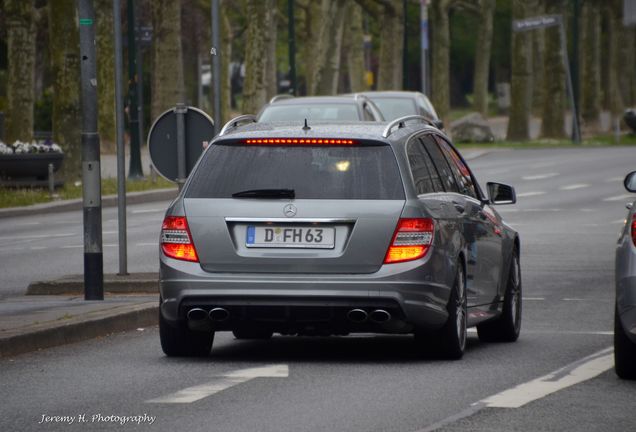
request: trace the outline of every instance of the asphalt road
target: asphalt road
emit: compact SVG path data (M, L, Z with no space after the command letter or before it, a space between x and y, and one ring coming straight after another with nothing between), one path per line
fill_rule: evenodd
M636 151L633 147L573 150L503 150L480 157L470 164L482 184L490 180L510 183L517 188L519 204L500 207L502 215L521 233L524 310L521 338L514 344L482 344L472 332L464 359L455 362L416 356L410 336L358 336L321 338L275 337L269 341L236 341L227 333L218 333L211 356L206 359L170 359L163 356L155 327L0 360L0 429L5 430L184 430L289 432L318 431L626 431L636 429L634 414L636 383L618 380L612 370L613 258L616 238L626 212L623 205L631 198L622 187L622 177L636 167ZM15 226L0 220L0 257L4 274L8 258L14 287L19 286L17 273L32 264L30 277L53 269L48 259L68 266L57 273L81 272L81 249L62 249L64 245L81 244L81 237L50 237L50 232L39 225ZM155 242L161 215L150 207L138 207L145 212L131 218L131 245ZM132 246L130 265L147 272L156 267L156 247ZM13 258L6 238L49 233L49 238L14 242L25 250ZM107 266L116 264L116 248L106 248ZM58 231L78 233L81 226L59 225ZM123 416L145 416L124 424ZM39 221L25 218L15 224ZM68 251L69 258L60 257L60 251ZM501 407L516 402L519 407Z
M83 273L83 226L82 211L69 212L0 219L0 267L2 271L2 282L0 286L0 299L25 293L29 283L39 280L50 280L69 275ZM134 205L129 206L127 211L128 245L128 272L158 272L158 244L159 234L165 210L169 201ZM117 207L103 208L102 216L104 267L104 273L119 273L119 260Z

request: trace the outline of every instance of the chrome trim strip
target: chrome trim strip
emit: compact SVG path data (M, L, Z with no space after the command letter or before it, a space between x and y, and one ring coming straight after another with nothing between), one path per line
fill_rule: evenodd
M227 222L241 222L250 223L259 222L264 223L268 222L279 223L355 223L357 219L347 218L264 218L244 217L246 218L238 217L226 217L225 220Z

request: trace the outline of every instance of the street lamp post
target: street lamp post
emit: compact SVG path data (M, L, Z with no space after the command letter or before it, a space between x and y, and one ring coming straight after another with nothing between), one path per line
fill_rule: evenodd
M81 72L82 132L81 136L82 154L83 221L84 229L84 280L85 300L103 300L103 264L100 155L100 141L97 126L98 113L97 92L95 34L95 14L92 0L78 0Z

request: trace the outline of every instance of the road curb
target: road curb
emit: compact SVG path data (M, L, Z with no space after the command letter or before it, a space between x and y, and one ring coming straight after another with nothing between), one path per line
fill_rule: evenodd
M106 335L112 333L126 331L138 328L158 325L158 302L135 304L102 311L98 311L73 318L66 321L57 321L39 324L11 332L12 334L0 336L0 357L7 357L46 348L77 342Z
M158 294L158 273L134 273L123 276L119 276L115 274L108 274L104 275L104 292L114 294ZM27 289L26 295L51 295L80 294L84 294L84 280L82 275L74 275L55 280L45 281L38 281L30 283Z
M83 209L83 199L74 199L55 202L39 204L21 207L15 207L0 209L0 219L5 218L41 214L56 213ZM171 188L166 189L160 189L148 191L130 192L126 194L126 201L127 205L132 204L148 203L148 202L172 200L177 196L178 190ZM118 201L117 195L108 195L102 197L102 207L113 207L117 205Z

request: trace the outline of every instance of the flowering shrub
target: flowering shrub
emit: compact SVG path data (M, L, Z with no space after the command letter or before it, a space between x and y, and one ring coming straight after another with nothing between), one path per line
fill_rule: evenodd
M48 153L63 153L63 152L59 145L54 143L50 144L45 143L43 144L35 142L29 143L18 141L14 142L12 145L8 145L1 141L0 142L0 155L23 154Z

